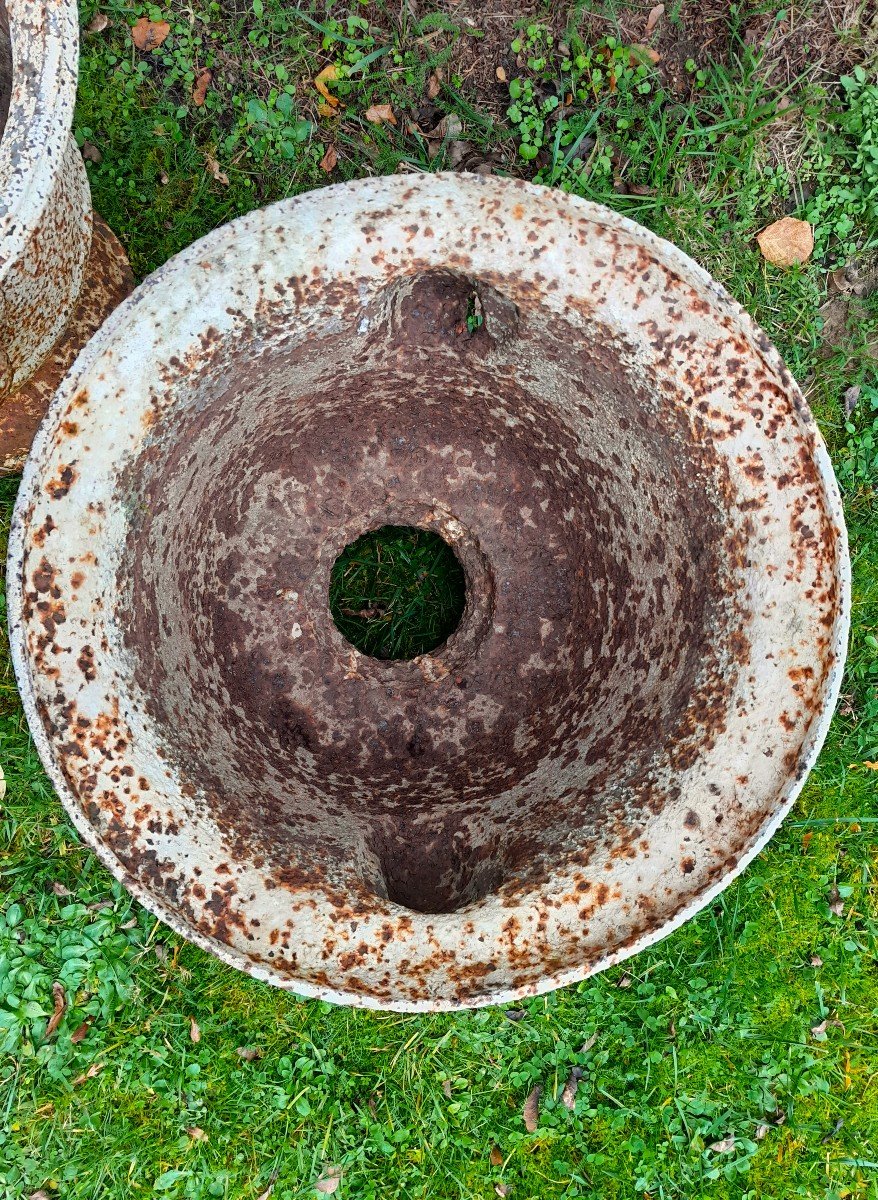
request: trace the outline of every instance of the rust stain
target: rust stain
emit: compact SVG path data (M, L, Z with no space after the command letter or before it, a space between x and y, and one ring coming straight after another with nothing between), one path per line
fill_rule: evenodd
M90 370L68 381L57 431L16 514L21 590L12 638L34 684L28 714L78 825L124 881L177 928L261 977L317 995L390 1007L450 1007L530 994L604 966L665 932L751 855L801 779L811 740L837 685L845 589L840 518L816 431L798 392L762 335L682 255L613 215L510 180L371 180L246 217L196 253L219 265L192 338L166 317L192 293L184 254L138 295L142 374L115 365L112 344ZM364 531L388 523L432 528L452 544L465 574L468 601L458 630L430 655L391 664L356 653L334 626L327 606L328 577L337 554ZM123 450L110 462L89 449L115 403L125 403ZM355 222L358 252L334 248L338 229ZM619 293L633 300L624 328L616 316ZM253 249L269 238L277 251L270 264ZM484 322L470 329L475 299Z

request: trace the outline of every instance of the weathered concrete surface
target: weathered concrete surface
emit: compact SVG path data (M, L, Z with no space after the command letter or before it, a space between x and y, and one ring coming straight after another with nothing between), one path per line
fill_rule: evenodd
M848 561L839 497L822 440L798 389L767 340L726 293L680 251L610 211L525 183L461 175L361 181L286 201L214 232L158 271L107 321L64 382L25 471L10 550L12 647L25 705L42 758L79 830L121 880L172 927L258 977L312 996L384 1008L431 1009L505 1001L585 977L657 940L706 903L756 854L790 807L821 744L840 684L848 617ZM448 643L410 663L365 658L341 637L327 609L328 578L337 553L361 533L388 523L436 529L453 545L467 576L467 610ZM485 324L471 335L465 318L477 307Z

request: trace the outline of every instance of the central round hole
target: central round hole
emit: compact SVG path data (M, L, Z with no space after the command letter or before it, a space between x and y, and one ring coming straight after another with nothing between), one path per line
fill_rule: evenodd
M329 592L329 604L332 617L343 636L363 654L385 660L407 660L434 650L452 634L460 622L465 602L465 580L463 570L451 547L437 533L408 526L386 526L367 533L346 547L333 564Z

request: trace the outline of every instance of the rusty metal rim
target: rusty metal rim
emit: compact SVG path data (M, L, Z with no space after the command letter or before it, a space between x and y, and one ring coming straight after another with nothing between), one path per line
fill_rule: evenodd
M73 310L54 344L27 380L16 390L0 396L0 477L20 472L26 459L36 431L60 382L74 362L76 355L105 318L134 287L134 279L123 247L110 228L96 213L92 213L92 234L83 282L76 297Z
M52 192L51 181L60 168L73 118L76 91L79 39L78 14L76 4L21 4L19 0L7 0L7 10L10 20L13 93L7 123L0 141L0 192L8 205L5 213L0 215L0 278L8 265L15 263ZM22 78L35 79L28 87L28 98L19 112L15 105L15 90ZM38 22L36 31L23 36L16 18L22 14Z
M21 594L14 588L9 599L12 657L24 706L40 757L77 830L115 877L121 880L146 908L186 939L216 954L221 960L255 977L307 997L400 1012L441 1011L508 1003L581 980L631 956L664 938L716 897L743 871L771 838L794 803L824 741L840 691L850 616L850 571L841 499L826 448L819 433L807 422L807 432L814 437L815 463L837 539L840 598L833 636L834 663L825 690L822 707L802 747L797 774L778 795L774 811L730 869L714 883L706 887L656 929L588 964L547 975L535 984L467 996L464 1002L449 996L407 1000L378 1000L347 990L281 979L224 944L189 928L168 907L131 878L117 857L98 840L54 760L49 740L36 711L35 694L25 647ZM39 483L39 463L57 429L66 399L113 340L116 331L133 311L142 292L138 290L108 321L77 360L40 430L24 473L12 524L8 567L11 577L20 578L23 565L26 506L31 492ZM577 215L630 234L704 286L751 340L760 332L748 315L709 275L683 252L620 215L573 197L563 199ZM222 247L236 237L236 221L212 233L165 265L143 288L151 291L166 273L187 272L192 264L209 256L221 256ZM266 220L286 219L294 225L296 199L271 206ZM773 347L762 351L767 364L782 370L781 358ZM536 196L545 192L527 185Z

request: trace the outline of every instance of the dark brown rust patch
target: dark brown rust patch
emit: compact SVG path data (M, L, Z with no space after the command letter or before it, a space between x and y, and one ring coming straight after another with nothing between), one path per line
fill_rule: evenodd
M46 491L53 500L59 500L65 497L78 476L73 465L67 465L59 469L55 479L46 484Z
M720 521L709 504L712 454L691 445L685 413L655 399L626 365L629 348L598 338L575 341L531 310L526 321L495 281L442 270L393 286L367 316L371 336L337 335L316 359L310 348L279 351L259 366L260 385L229 348L216 373L248 380L208 398L156 456L162 430L121 492L136 493L123 588L131 614L127 633L146 703L168 736L167 749L184 773L194 761L234 858L259 850L290 887L283 846L294 846L301 886L309 888L363 870L341 889L364 905L374 893L417 911L446 912L498 891L508 902L553 874L558 846L572 827L595 841L612 813L631 828L638 809L662 808L663 796L632 784L652 753L665 745L693 761L720 723L742 647L707 631L723 606ZM422 663L385 665L356 657L333 629L326 603L329 570L339 550L365 529L387 523L419 523L446 533L445 513L467 578L470 602L459 632ZM465 317L477 294L485 323L472 333ZM234 431L246 424L253 430L245 457L238 452ZM206 683L218 664L222 687ZM177 490L194 480L184 504Z

